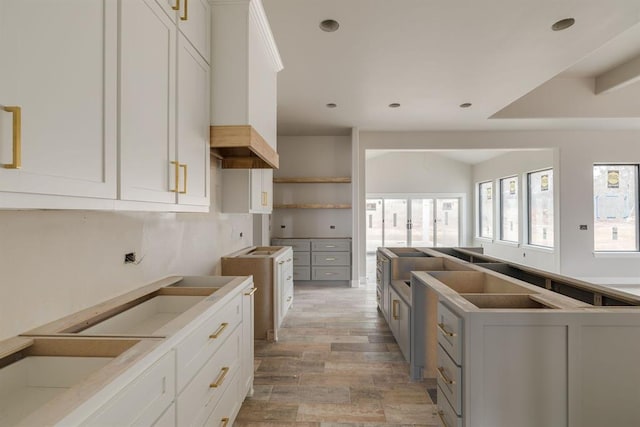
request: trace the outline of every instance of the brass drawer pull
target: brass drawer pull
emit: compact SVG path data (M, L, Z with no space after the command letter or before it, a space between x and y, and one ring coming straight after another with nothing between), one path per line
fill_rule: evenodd
M397 306L399 305L399 300L395 300L395 298L392 303L392 315L394 320L398 320L399 318L399 316L397 312ZM396 305L397 303L398 305Z
M221 419L221 427L227 427L228 424L230 420L228 417L226 417Z
M457 333L451 332L445 329L445 325L442 323L438 323L437 325L441 332L447 336L451 337L455 337Z
M188 0L185 0L184 5L183 15L179 18L183 21L187 21L188 19Z
M170 164L174 165L175 185L174 189L170 189L170 191L175 193L179 193L179 182L180 168L180 164L176 161L171 161Z
M250 296L254 295L258 288L257 287L253 287L250 292L244 293L245 296Z
M332 257L328 257L324 259L327 261L334 261L337 259Z
M444 370L444 368L440 367L438 367L437 370L439 375L444 381L446 383L450 385L454 385L455 383L455 381L448 378L445 373Z
M179 10L180 8L180 0L177 0L175 5L173 6L172 7L173 10Z
M283 261L281 261L280 260L279 265L281 265L285 263L284 259Z
M437 413L443 426L445 427L449 427L444 418L444 412L442 411L438 411Z
M217 331L210 335L209 339L217 339L221 334L227 327L229 324L225 322L221 324Z
M220 372L218 379L213 383L210 384L210 388L216 388L220 386L223 382L230 368L228 367L223 367Z
M325 245L326 248L336 248L336 245Z
M8 169L21 169L21 107L17 106L6 106L1 108L6 112L12 113L12 121L13 137L12 141L13 147L13 154L12 163L2 165Z
M179 168L183 168L184 170L184 190L179 192L179 194L186 194L187 192L187 179L188 173L187 164L179 164Z
M292 300L292 296L290 296L287 298L287 302L291 301Z

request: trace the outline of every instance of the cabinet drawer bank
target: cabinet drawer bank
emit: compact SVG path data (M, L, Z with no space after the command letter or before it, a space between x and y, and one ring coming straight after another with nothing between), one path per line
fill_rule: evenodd
M59 381L60 392L47 402L34 398L21 401L28 408L20 413L0 400L0 425L40 426L45 425L67 426L84 425L152 425L173 426L180 425L179 420L189 420L203 423L213 415L220 416L232 425L244 397L252 391L253 369L245 364L254 363L241 355L252 353L253 337L251 306L245 299L253 299L253 282L251 277L214 276L190 277L173 276L158 281L74 314L29 331L23 335L0 342L0 390L5 397L12 391L4 371L38 356L47 363L53 359L50 370L40 370L44 379L36 387L47 387L51 381ZM83 376L75 374L74 361L68 369L75 381L69 379L67 373L56 372L56 359L81 360L92 357L99 366ZM122 333L122 325L132 321L130 333ZM19 389L30 392L34 385L29 384ZM146 331L147 335L135 333L136 327ZM179 304L171 300L173 296L179 297ZM148 321L139 320L142 315L149 317ZM157 316L152 310L159 306Z
M290 246L293 250L293 280L298 281L349 281L351 277L351 238L272 238L272 244L279 246Z

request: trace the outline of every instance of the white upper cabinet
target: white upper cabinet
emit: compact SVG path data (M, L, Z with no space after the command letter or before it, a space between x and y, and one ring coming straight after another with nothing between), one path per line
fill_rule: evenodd
M260 0L243 0L231 2L223 0L212 1L212 56L212 61L215 65L212 74L212 102L211 125L252 125L271 147L276 148L277 73L282 69L281 60Z
M168 203L175 203L178 184L175 179L175 170L179 170L176 160L175 106L176 92L175 66L176 62L176 25L157 5L154 0L128 0L121 3L120 96L120 135L121 189L120 200Z
M173 22L177 23L180 31L194 47L201 56L209 63L211 47L210 20L210 11L209 0L156 0L159 5L172 20Z
M28 1L0 0L0 55L2 59L0 70L0 185L0 208L41 207L61 208L52 195L90 198L97 202L105 203L116 198L117 180L116 171L117 83L117 0L68 0L64 1L32 0ZM21 163L20 168L10 168L15 159Z
M209 67L192 46L180 34L178 48L178 106L177 110L178 146L178 161L183 173L181 185L178 195L178 202L183 205L195 205L210 206L210 181L209 128Z
M120 199L126 201L164 203L174 205L161 210L200 211L209 209L209 169L209 65L177 29L183 12L175 11L166 3L149 0L130 0L122 3L121 40L121 129L120 136L121 188ZM188 19L201 18L192 10ZM136 204L125 206L136 210Z

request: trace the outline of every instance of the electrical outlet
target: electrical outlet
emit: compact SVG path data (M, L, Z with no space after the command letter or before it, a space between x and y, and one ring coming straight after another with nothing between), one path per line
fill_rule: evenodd
M281 229L285 229L286 227L286 225L281 225L280 227Z
M584 231L584 230L588 230L588 225L584 224L583 225L579 225L579 230Z
M334 225L330 225L330 229L336 229L336 226Z
M125 254L124 258L124 262L125 264L134 263L136 262L136 253L134 252L129 253Z

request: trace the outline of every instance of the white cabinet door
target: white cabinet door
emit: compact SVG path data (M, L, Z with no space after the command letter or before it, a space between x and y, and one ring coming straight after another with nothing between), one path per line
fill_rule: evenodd
M179 180L180 185L178 201L180 204L209 206L210 166L209 143L209 67L191 45L180 35L178 45L178 85L177 89L178 105L177 109L178 149L178 160L180 167L181 176Z
M272 187L273 171L270 169L250 169L251 182L250 209L250 213L271 213L273 204Z
M175 203L177 186L175 160L175 102L176 26L154 0L129 0L121 2L121 47L120 51L121 101L120 124L121 200L169 203Z
M19 150L13 150L13 115L0 108L0 164L11 164L15 153L21 150L22 165L20 169L0 168L0 191L88 197L115 199L116 193L117 36L117 2L113 0L72 0L60 1L32 0L28 1L0 0L0 54L2 61L0 68L0 106L21 106L21 142Z
M179 28L181 32L196 49L201 56L209 63L211 50L210 21L211 23L210 6L207 0L182 0L179 21Z

